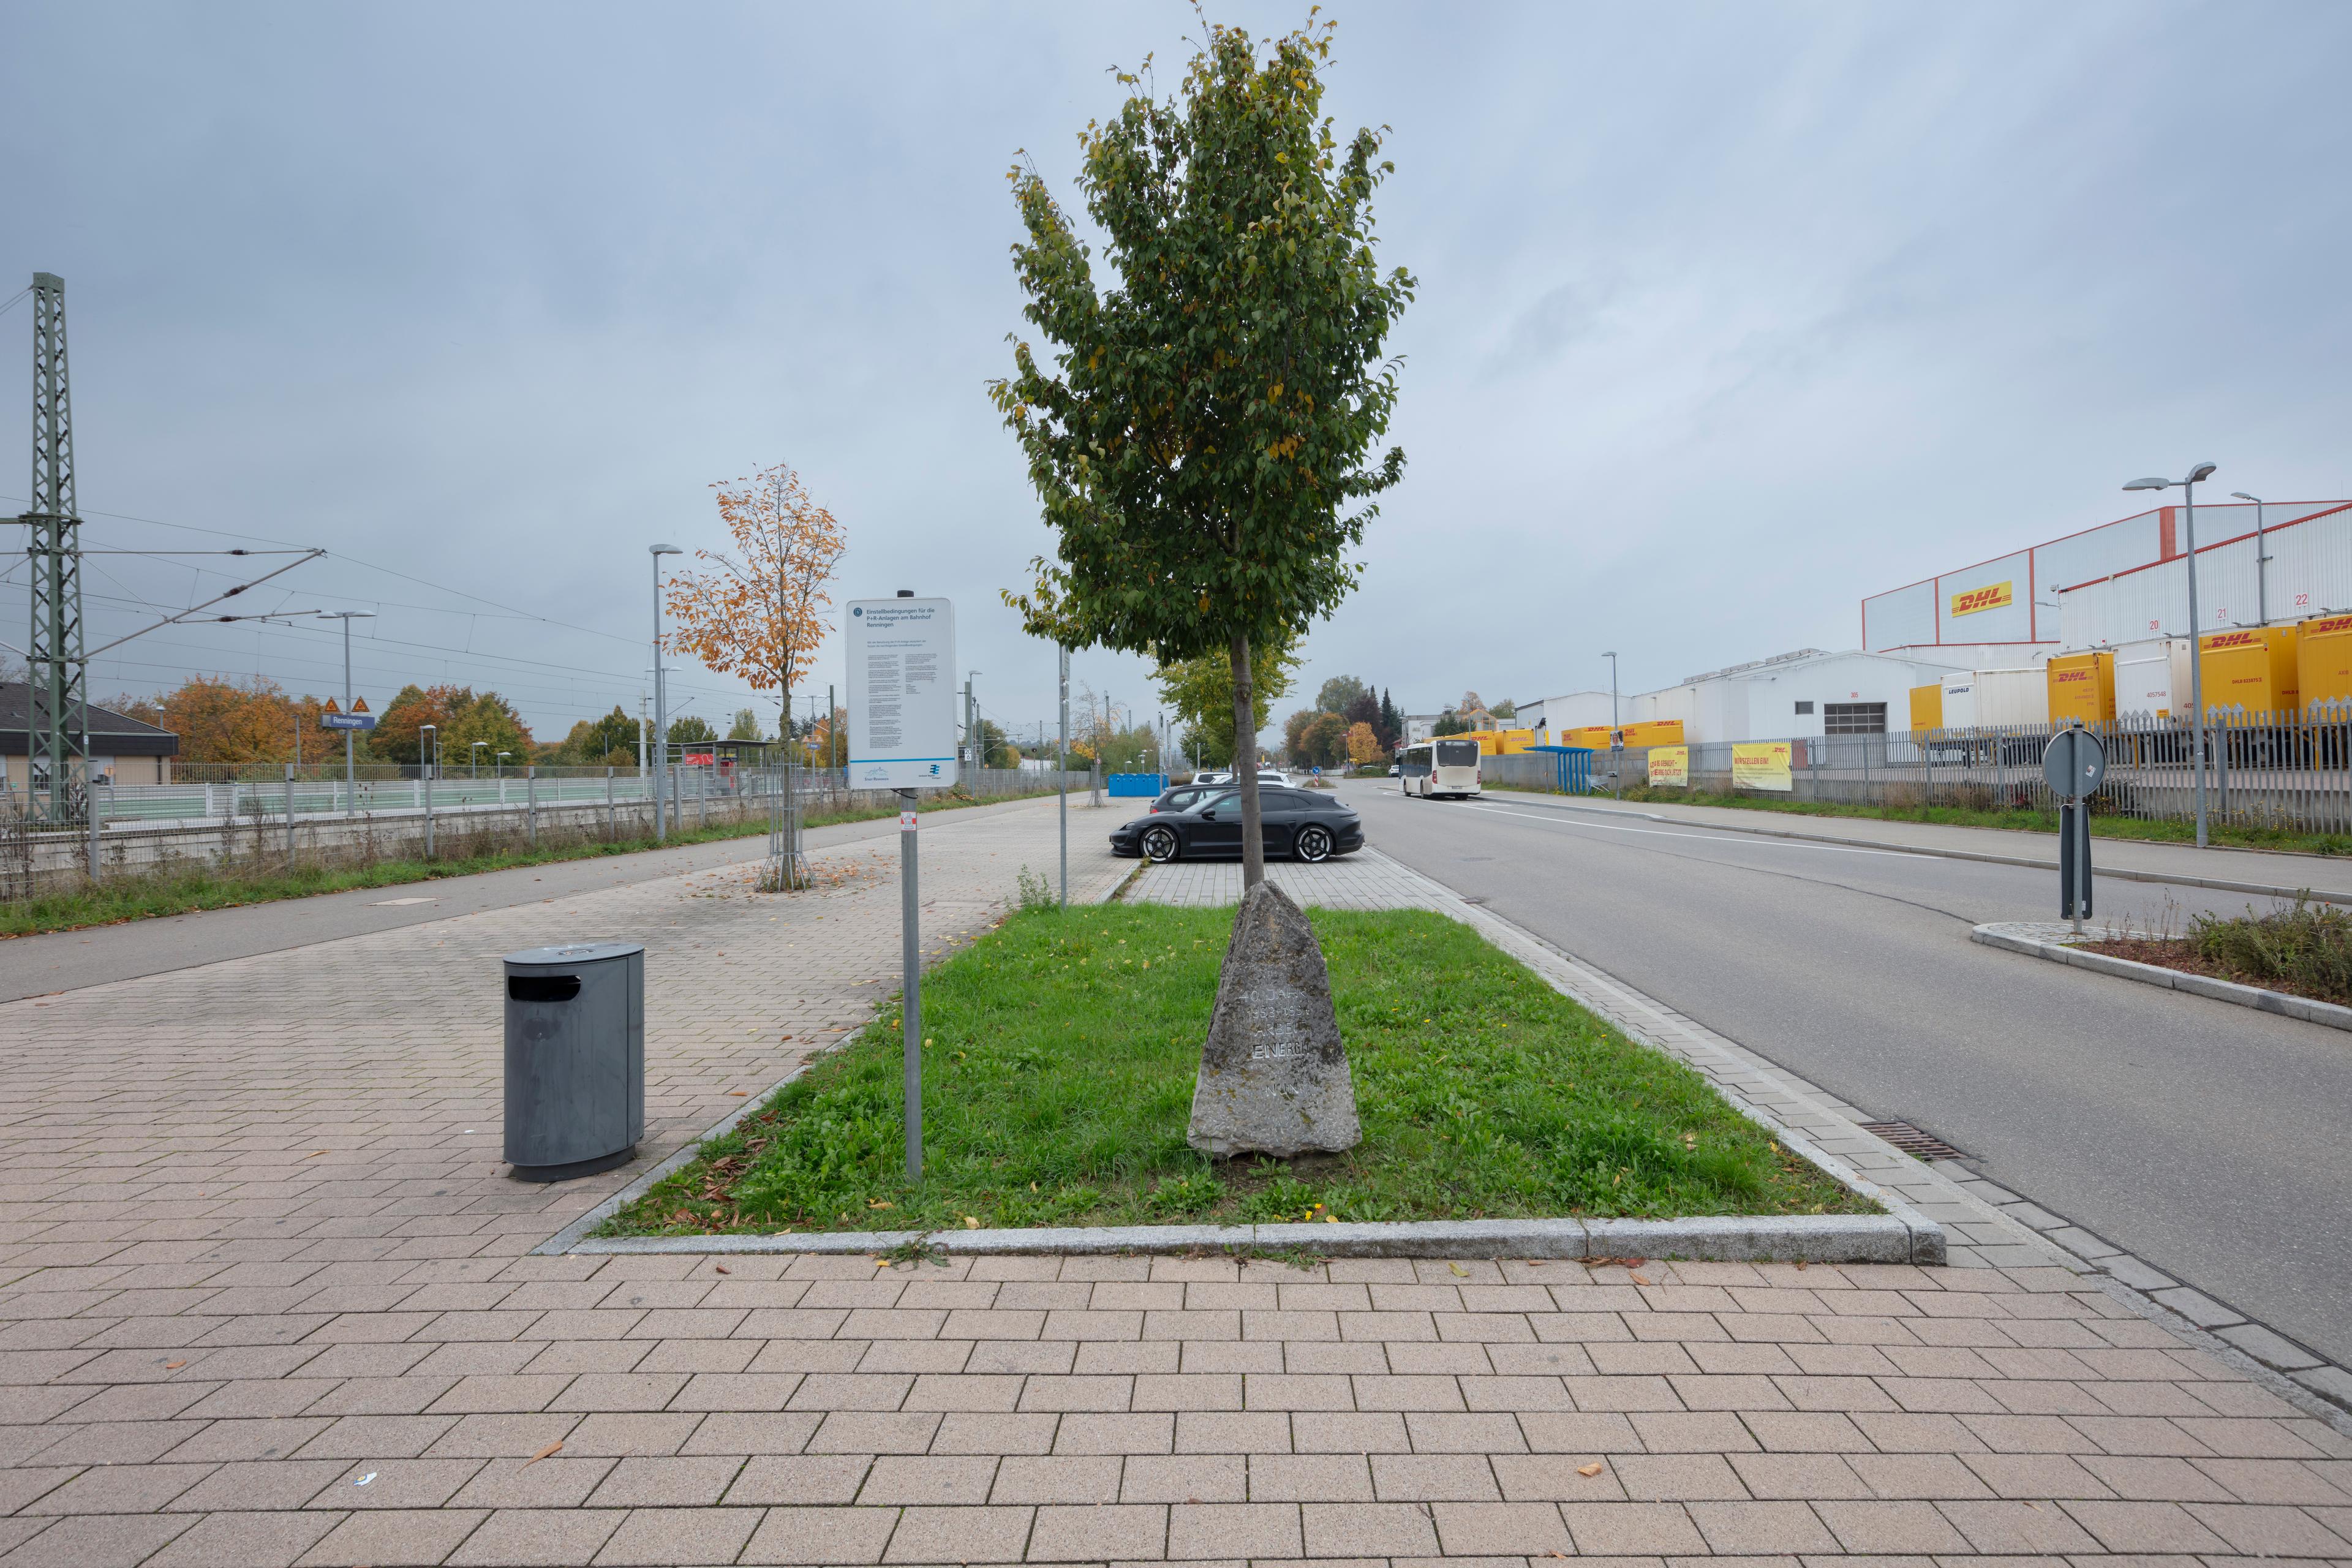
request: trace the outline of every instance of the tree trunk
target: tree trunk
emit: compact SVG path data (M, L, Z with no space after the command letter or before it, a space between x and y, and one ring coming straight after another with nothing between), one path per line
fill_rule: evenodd
M1244 882L1244 894L1265 880L1262 809L1256 780L1254 707L1249 644L1245 634L1236 634L1232 640L1231 656L1233 668L1235 730L1234 774L1241 796Z

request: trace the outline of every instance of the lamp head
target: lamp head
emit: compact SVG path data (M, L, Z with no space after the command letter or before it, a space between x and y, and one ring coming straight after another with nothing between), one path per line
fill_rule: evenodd
M2201 482L2210 477L2216 470L2217 465L2210 461L2195 466L2188 476L2186 483Z
M2127 483L2123 489L2127 491L2141 490L2160 490L2170 488L2174 481L2159 478L2143 478Z
M649 553L656 556L682 554L680 548L674 545L664 543L649 544Z
M2255 502L2261 505L2263 499L2242 490L2231 492L2231 498Z

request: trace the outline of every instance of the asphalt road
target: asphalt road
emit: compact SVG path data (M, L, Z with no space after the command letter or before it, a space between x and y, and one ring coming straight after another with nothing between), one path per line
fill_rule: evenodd
M2352 1035L1990 949L1968 940L1971 925L1991 920L2055 920L2054 876L2020 868L1610 818L1498 800L1422 803L1360 784L1342 792L1363 813L1369 843L1880 1118L1916 1123L1970 1154L1981 1173L2338 1361L2352 1364ZM2242 910L2245 897L2143 883L2100 881L2099 917L2160 918L2202 909Z
M741 838L217 910L0 942L0 1001L10 1001L433 921L757 859L766 853L766 839L757 835ZM895 817L808 829L805 843L814 849L897 834ZM950 817L1021 809L1035 802L955 808Z

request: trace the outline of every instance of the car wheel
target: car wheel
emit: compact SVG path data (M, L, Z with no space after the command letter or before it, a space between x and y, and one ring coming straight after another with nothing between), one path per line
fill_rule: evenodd
M1332 852L1332 842L1329 833L1320 826L1309 826L1300 830L1295 841L1293 855L1296 859L1309 863L1319 863L1328 858Z
M1181 846L1178 837L1172 829L1156 826L1146 830L1141 838L1140 847L1145 857L1155 863L1166 863L1175 860L1179 856Z

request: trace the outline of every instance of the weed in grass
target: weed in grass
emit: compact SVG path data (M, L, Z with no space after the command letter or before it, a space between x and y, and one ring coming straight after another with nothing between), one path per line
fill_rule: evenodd
M1024 864L1016 875L1016 890L1017 907L1024 912L1058 909L1058 898L1052 885L1044 875L1032 872Z
M926 1181L913 1188L902 1177L900 1047L889 1012L614 1222L613 1233L869 1227L887 1201L893 1229L1049 1226L1860 1211L1868 1206L1776 1144L1684 1065L1626 1039L1461 925L1425 911L1310 913L1325 951L1366 1135L1355 1152L1294 1161L1209 1161L1184 1142L1192 1093L1233 911L1119 906L1014 915L926 979ZM719 1163L740 1174L709 1182Z

